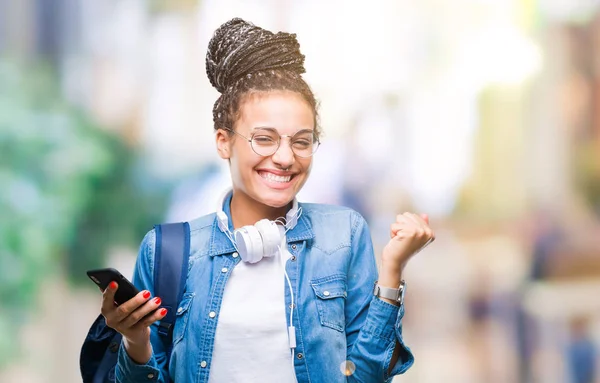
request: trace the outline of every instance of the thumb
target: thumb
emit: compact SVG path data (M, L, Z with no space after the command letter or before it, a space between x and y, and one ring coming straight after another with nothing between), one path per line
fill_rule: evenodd
M423 213L424 214L420 214L421 218L428 224L429 224L429 219L428 215Z

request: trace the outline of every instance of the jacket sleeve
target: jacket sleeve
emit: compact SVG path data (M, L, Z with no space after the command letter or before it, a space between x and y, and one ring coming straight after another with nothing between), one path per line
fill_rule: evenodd
M354 213L352 221L352 256L348 272L348 294L345 312L346 320L347 351L349 364L347 368L348 382L358 383L389 382L396 375L403 373L413 365L414 358L410 350L403 342L401 321L404 314L404 306L399 307L383 301L373 295L374 283L378 277L372 242L368 226L363 217L359 213ZM388 375L388 373L395 346L400 347L400 356Z
M166 350L158 332L158 323L151 325L151 343L153 352L149 361L145 364L139 364L133 361L128 355L122 343L120 347L117 365L115 373L116 382L123 383L156 382L164 383L169 382ZM154 298L154 260L156 237L155 230L148 232L141 243L134 271L132 282L139 290L148 290Z

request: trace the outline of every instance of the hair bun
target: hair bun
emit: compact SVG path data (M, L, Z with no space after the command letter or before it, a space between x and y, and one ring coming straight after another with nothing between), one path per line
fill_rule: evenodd
M300 47L295 34L280 32L275 34L240 18L234 18L221 25L214 33L209 43L206 59L206 71L211 84L221 93L240 78L248 74L261 71L281 69L301 74L305 72L304 65L305 56L300 52Z

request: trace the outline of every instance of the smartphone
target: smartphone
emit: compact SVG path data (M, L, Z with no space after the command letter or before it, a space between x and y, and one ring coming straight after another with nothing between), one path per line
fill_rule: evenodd
M111 281L118 283L118 288L115 294L114 301L115 299L115 304L119 305L129 300L138 294L139 290L126 278L117 270L113 268L105 268L101 269L91 270L87 271L88 277L103 291L107 288Z

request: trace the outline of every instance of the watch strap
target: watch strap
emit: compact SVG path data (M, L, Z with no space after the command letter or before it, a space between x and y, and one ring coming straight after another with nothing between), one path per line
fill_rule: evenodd
M381 298L385 298L397 302L401 305L403 304L406 285L405 281L401 281L400 287L396 288L392 288L381 286L376 281L374 288L374 295Z

